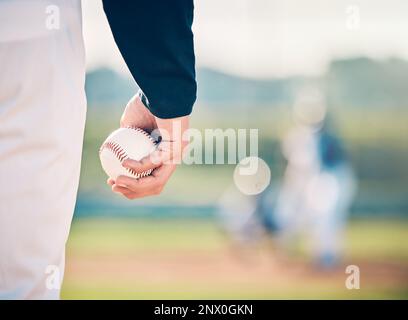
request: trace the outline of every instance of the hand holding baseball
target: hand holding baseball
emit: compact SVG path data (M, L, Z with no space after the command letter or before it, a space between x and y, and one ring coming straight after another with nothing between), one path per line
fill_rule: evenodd
M138 161L131 159L123 160L122 166L140 174L153 169L151 175L137 179L126 176L120 176L115 180L109 178L107 182L112 187L112 191L123 194L127 199L133 199L160 194L175 169L177 164L181 162L182 154L183 150L187 144L182 138L189 125L189 116L171 119L161 119L154 116L144 105L137 94L129 102L126 107L121 119L121 127L137 127L142 129L149 133L155 133L159 132L162 138L158 147L152 154Z

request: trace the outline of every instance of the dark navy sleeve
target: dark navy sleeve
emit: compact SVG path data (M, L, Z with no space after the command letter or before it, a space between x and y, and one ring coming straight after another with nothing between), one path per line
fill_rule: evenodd
M192 28L194 4L192 0L103 0L104 10L108 19L115 41L127 65L135 80L147 98L143 100L152 113L159 118L171 118L183 116L190 114L196 98L195 61Z

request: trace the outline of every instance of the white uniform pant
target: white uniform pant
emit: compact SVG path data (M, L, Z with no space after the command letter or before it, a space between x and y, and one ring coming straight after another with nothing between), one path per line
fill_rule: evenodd
M86 100L84 90L85 64L82 35L80 2L76 0L35 1L3 0L0 4L0 278L0 299L50 299L59 298L60 286L64 271L64 250L74 209L79 179L81 154L86 110ZM57 12L61 21L50 21L51 25L46 24L47 15Z

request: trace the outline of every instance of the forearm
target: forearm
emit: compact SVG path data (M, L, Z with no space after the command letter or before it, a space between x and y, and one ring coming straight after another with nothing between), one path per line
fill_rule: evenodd
M193 0L138 0L126 1L104 0L104 9L108 18L115 40L135 80L147 97L146 105L154 115L160 118L172 118L184 116L191 113L196 97L195 62L193 40L193 34L191 29L193 18Z

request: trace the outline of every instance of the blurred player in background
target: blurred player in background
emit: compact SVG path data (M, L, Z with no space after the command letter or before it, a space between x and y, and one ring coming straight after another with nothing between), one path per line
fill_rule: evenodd
M289 248L296 242L297 236L305 235L312 255L319 266L326 267L334 266L341 255L343 232L347 217L347 213L355 191L355 181L353 172L340 139L335 133L326 115L326 105L321 91L315 88L305 88L300 91L293 108L293 113L295 124L283 141L282 151L288 163L285 172L275 211L275 218L279 229L280 241L284 247Z

